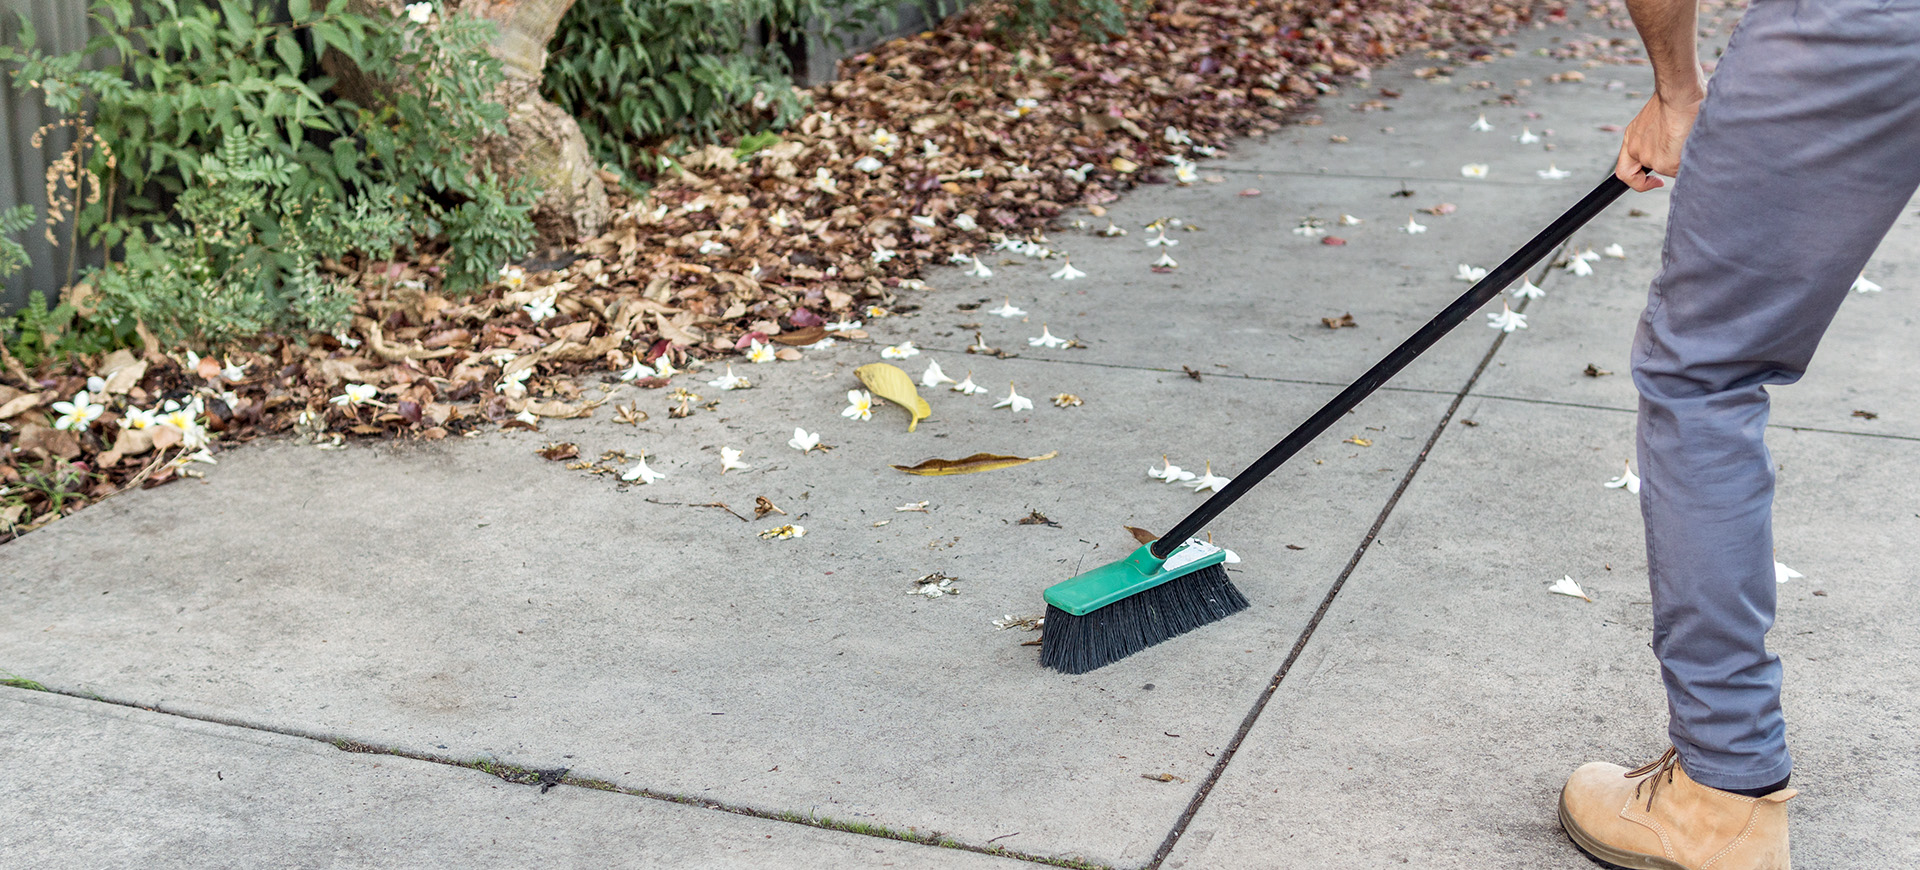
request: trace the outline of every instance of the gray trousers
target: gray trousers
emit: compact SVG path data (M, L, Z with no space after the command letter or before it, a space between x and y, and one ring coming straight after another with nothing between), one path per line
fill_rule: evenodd
M1791 769L1780 697L1782 667L1764 645L1776 606L1771 513L1775 471L1763 441L1770 385L1792 384L1802 376L1839 303L1920 183L1920 0L1754 0L1714 75L1673 186L1662 263L1634 341L1633 376L1640 393L1637 449L1655 625L1653 642L1669 701L1670 737L1688 774L1705 785L1729 789L1762 787L1785 778Z

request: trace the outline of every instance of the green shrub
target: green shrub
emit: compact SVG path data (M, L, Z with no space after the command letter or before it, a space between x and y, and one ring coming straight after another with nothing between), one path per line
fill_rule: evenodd
M805 106L793 87L790 62L782 46L806 40L810 21L830 44L890 17L895 0L578 0L562 21L550 49L543 90L551 100L574 115L600 160L648 174L660 167L648 158L655 147L664 145L669 152L717 141L728 141L756 130L781 128L798 118Z
M34 224L35 211L31 205L22 204L0 213L0 278L5 278L27 265L28 259L26 250L13 236Z
M1045 38L1055 24L1077 28L1081 36L1101 43L1126 33L1129 14L1125 0L1008 0L996 20L999 30L1005 39Z
M476 143L500 130L505 110L487 99L503 73L486 50L493 25L469 16L453 16L432 27L351 14L344 0L289 0L289 20L273 19L273 4L223 0L92 0L91 14L103 32L80 51L56 57L36 52L31 24L22 19L24 50L0 46L0 60L17 60L16 83L44 89L49 106L72 115L91 112L95 147L86 167L108 192L106 197L75 197L79 226L93 244L125 249L125 259L93 274L103 316L143 320L167 341L230 340L265 330L332 329L340 325L351 299L319 273L320 260L355 253L381 260L415 236L444 240L449 252L444 284L454 292L482 286L501 264L523 253L531 239L530 192L473 166ZM328 93L334 84L319 61L331 49L376 81L397 83L391 94L364 106Z

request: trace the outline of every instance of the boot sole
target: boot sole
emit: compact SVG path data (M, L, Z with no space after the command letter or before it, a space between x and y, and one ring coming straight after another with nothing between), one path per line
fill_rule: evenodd
M1564 791L1559 802L1558 814L1563 830L1575 846L1597 863L1615 870L1689 870L1685 866L1662 857L1626 851L1607 846L1589 834L1575 822L1568 813Z

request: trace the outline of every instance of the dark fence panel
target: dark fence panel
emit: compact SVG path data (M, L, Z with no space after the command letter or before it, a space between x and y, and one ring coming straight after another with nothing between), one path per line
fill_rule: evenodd
M15 238L26 247L31 264L5 279L4 292L0 294L0 311L12 312L27 302L36 289L53 299L75 271L99 260L99 252L74 249L71 220L47 228L43 221L47 214L46 169L73 145L72 131L64 128L49 132L39 149L31 144L35 132L61 118L43 104L38 91L25 91L13 87L10 74L0 85L0 139L8 146L0 158L0 210L25 203L35 206L36 224ZM86 15L87 0L0 0L0 43L19 46L21 15L33 23L41 50L63 54L83 47L94 31ZM47 241L48 230L59 244Z

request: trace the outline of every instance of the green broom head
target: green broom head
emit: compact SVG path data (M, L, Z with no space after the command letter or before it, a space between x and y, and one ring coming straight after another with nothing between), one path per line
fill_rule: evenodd
M1104 565L1044 590L1048 606L1043 627L1040 664L1067 673L1080 675L1153 645L1247 608L1250 602L1229 582L1223 565L1228 555L1225 550L1194 538L1177 548L1164 559L1154 556L1149 545L1142 546L1124 560Z

